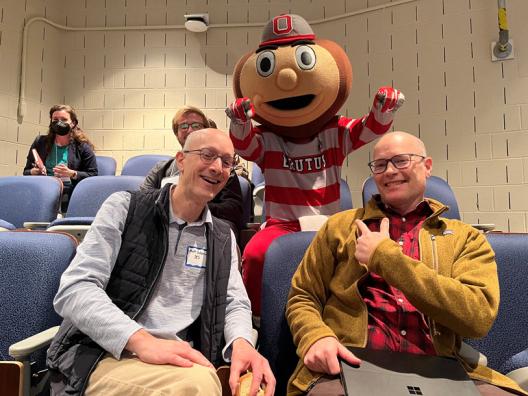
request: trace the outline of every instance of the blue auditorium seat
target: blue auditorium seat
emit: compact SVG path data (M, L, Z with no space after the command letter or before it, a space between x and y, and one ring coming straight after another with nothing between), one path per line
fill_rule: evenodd
M65 217L54 221L49 225L48 230L62 231L70 233L81 241L93 221L97 212L107 198L113 193L119 191L132 191L139 190L139 186L143 183L145 177L137 176L99 176L82 179L73 191Z
M56 219L59 210L62 191L62 182L57 178L50 176L9 176L0 178L0 219L12 224L17 228L22 228L25 222L50 222Z
M259 337L260 342L259 351L268 361L277 381L276 388L276 395L285 395L287 382L294 370L298 361L290 330L285 317L285 309L293 275L302 259L307 248L313 239L315 231L293 233L281 236L273 241L266 253L263 272L261 313Z
M129 158L125 163L121 172L121 176L141 176L145 177L149 172L158 162L170 160L175 157L167 155L145 154L147 155L140 155Z
M446 218L461 219L456 198L449 184L442 178L436 176L432 176L427 179L425 197L429 197L441 202L445 205L450 209L441 215ZM364 208L372 196L379 193L373 177L371 176L365 180L362 190L363 206Z
M45 350L35 353L39 349L46 348L62 321L61 317L55 313L52 303L58 288L61 275L75 255L76 241L69 235L58 233L30 231L8 231L0 233L0 289L2 293L2 302L0 306L0 355L4 361L9 355L23 363L24 386L27 392L30 386L31 374L44 368ZM37 362L30 368L30 360Z
M98 170L98 176L114 176L116 172L116 161L113 157L107 156L96 155L97 166Z
M500 302L498 316L487 336L481 339L465 341L487 357L488 366L515 379L528 392L528 295L527 291L528 279L528 233L487 233L486 237L495 251L500 287Z

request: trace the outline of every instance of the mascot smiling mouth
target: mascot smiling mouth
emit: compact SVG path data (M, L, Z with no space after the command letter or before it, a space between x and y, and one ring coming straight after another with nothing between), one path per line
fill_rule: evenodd
M295 110L303 108L308 106L312 102L315 97L316 96L312 94L307 94L309 95L305 95L280 99L272 101L266 102L270 106L279 110Z

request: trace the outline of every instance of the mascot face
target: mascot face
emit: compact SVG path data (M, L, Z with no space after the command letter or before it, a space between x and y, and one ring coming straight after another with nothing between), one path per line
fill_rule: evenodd
M255 109L254 119L275 133L291 139L302 139L311 137L318 133L320 128L333 117L345 101L348 95L352 80L352 70L346 54L336 43L326 40L313 40L313 32L308 40L297 32L290 34L285 40L276 40L275 31L272 35L273 40L263 43L257 51L246 55L236 64L234 76L234 86L236 97L249 97ZM300 17L293 15L283 15L273 19L274 27L282 18L286 26L294 24Z

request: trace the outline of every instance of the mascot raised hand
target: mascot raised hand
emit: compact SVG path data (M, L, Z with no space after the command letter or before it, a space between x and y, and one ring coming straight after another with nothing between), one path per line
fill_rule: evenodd
M317 38L308 23L298 15L286 14L275 17L265 26L258 49L243 56L235 66L233 83L236 99L226 110L230 122L230 135L237 153L246 160L253 161L261 167L265 180L265 203L266 221L263 227L248 243L243 254L243 276L255 315L260 317L260 298L262 273L265 252L275 237L300 230L299 218L314 215L330 215L339 212L341 167L347 155L388 131L391 127L395 111L403 104L404 98L399 91L390 87L383 87L378 90L371 111L361 118L347 118L336 114L348 97L352 82L352 69L348 57L340 46L334 42Z

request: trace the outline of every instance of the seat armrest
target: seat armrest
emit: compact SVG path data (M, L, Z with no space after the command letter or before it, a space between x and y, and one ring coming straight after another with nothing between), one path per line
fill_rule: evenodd
M71 235L80 243L82 242L86 234L90 228L90 225L51 225L46 231L54 231L63 232L67 233Z
M20 361L27 360L27 357L32 353L40 349L48 346L59 329L59 325L51 328L29 337L14 344L9 347L9 355L16 359Z
M95 218L96 217L87 216L83 216L85 217L66 217L57 219L53 221L50 225L50 227L61 225L91 225Z
M506 376L513 380L524 390L528 392L528 367L522 367L506 374Z
M50 224L50 222L24 222L23 225L24 228L32 230L45 230Z
M497 227L496 226L495 224L471 224L472 227L476 228L476 229L485 233L493 230Z
M477 364L483 366L487 366L487 357L474 348L468 344L464 342L462 342L458 355L468 363L472 365L476 365Z

